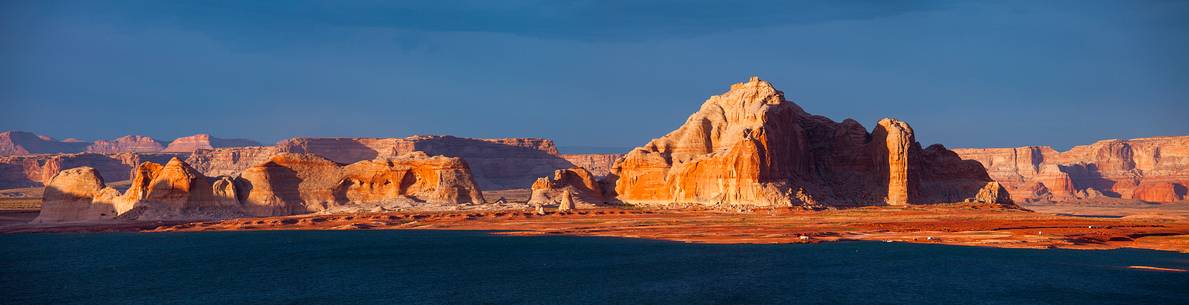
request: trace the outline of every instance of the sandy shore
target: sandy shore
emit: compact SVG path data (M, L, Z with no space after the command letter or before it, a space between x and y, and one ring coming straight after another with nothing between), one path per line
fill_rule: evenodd
M523 210L434 212L369 213L251 218L198 222L143 222L40 225L12 224L0 226L0 233L125 231L174 232L261 230L365 230L388 229L485 230L506 235L538 235L551 234L643 238L698 243L809 243L851 240L922 243L1013 248L1109 249L1136 248L1189 252L1189 219L1176 213L1155 215L1148 213L1127 215L1062 216L1063 212L1047 213L957 205L899 208L873 207L818 211L786 210L766 210L748 213L733 213L716 211L654 210L603 208L580 210L575 213L550 213L540 216Z

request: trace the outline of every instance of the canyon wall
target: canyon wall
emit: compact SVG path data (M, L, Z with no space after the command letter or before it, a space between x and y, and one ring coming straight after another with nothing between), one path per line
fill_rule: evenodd
M964 159L978 161L986 168L991 177L1005 186L1017 202L1083 202L1129 200L1152 202L1172 202L1186 200L1186 188L1189 184L1189 136L1175 136L1132 139L1128 140L1104 140L1088 145L1076 146L1063 153L1047 146L1031 146L1012 148L963 148L954 150Z
M801 206L805 207L886 204L894 205L970 201L1010 205L1001 186L995 184L977 162L965 161L938 144L924 149L915 140L914 131L904 122L892 119L882 119L870 134L860 123L849 119L839 123L824 117L810 114L788 100L768 82L753 77L749 82L735 84L724 94L711 97L676 130L631 151L614 163L606 184L614 185L613 196L624 203L644 205L696 205L714 207L755 206Z

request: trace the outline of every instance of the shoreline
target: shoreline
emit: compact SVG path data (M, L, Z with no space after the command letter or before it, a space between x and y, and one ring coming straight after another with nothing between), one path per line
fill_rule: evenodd
M855 240L1007 248L1099 250L1133 248L1189 253L1189 221L1184 217L1146 217L1135 215L1112 218L1065 216L1054 214L963 205L913 206L905 208L870 207L815 211L785 209L765 210L744 213L702 210L630 209L607 207L541 215L518 209L426 212L385 212L338 214L314 214L205 221L168 221L46 224L12 224L0 226L0 233L79 232L188 232L298 230L464 230L487 231L494 235L519 236L560 235L636 238L710 244L755 244L816 243Z

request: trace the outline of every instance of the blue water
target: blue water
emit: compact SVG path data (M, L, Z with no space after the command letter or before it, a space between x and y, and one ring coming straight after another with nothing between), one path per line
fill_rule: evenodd
M0 304L236 304L484 303L497 304L745 304L776 303L877 304L1189 304L1189 274L1125 269L1129 264L1189 269L1189 255L1147 250L1080 251L1002 249L872 242L851 242L808 245L704 245L633 239L577 237L503 237L479 232L423 231L293 231L285 232L147 233L45 234L0 235Z

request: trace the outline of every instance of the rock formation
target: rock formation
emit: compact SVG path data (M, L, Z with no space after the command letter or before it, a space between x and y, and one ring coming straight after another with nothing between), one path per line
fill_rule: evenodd
M131 185L121 198L117 199L116 210L125 218L143 220L197 219L214 219L235 217L244 215L240 212L233 180L229 177L207 177L177 158L173 158L164 165L148 162L144 162L135 169Z
M330 208L398 200L430 204L449 204L482 203L484 199L472 178L466 163L457 158L427 156L423 153L412 153L400 156L359 162L345 166L315 155L305 154L280 154L263 163L247 169L239 179L226 176L207 177L176 157L163 165L151 162L140 163L132 172L131 185L123 194L105 185L98 171L88 166L62 171L50 180L37 222L91 221L112 219L137 220L178 220L217 219L248 216L276 216L326 211Z
M146 136L130 135L111 140L98 140L86 147L85 151L89 153L106 154L112 154L132 152L133 153L153 153L162 151L164 147L161 142Z
M556 170L552 176L539 178L531 185L531 195L529 203L534 204L550 204L561 203L570 194L578 194L577 200L585 203L598 204L607 202L602 185L593 174L581 167Z
M340 163L350 163L384 157L392 157L416 151L420 151L430 155L438 155L463 158L470 167L480 187L491 190L521 188L532 183L536 178L546 175L557 169L567 168L572 165L558 154L555 144L551 140L532 138L477 139L462 138L450 136L411 136L404 138L293 138L278 142L276 148L278 152L305 153L315 154Z
M564 154L560 157L570 162L573 166L583 168L589 171L594 175L598 177L605 177L610 173L615 161L623 156L623 154Z
M195 151L184 161L207 176L217 176L221 175L232 176L238 175L245 170L255 165L266 162L272 157L279 154L276 148L271 146L251 146L247 147L235 147L208 149L200 149Z
M116 216L116 211L112 203L103 201L106 196L99 195L106 187L102 178L95 169L88 167L79 167L59 172L49 179L44 194L44 203L41 208L41 212L34 222L39 223L90 220L110 219Z
M711 98L678 129L641 147L634 149L616 162L609 177L618 200L631 204L693 204L718 207L731 206L807 206L927 203L972 200L987 183L992 181L978 163L963 160L938 144L923 150L915 141L913 131L904 121L882 119L871 134L858 123L849 119L839 123L824 117L808 114L765 81L753 77L749 82L732 85L728 92Z
M73 154L47 154L0 157L0 188L7 188L41 186L49 182L50 178L57 174L59 170L85 166L93 168L101 175L107 177L127 177L132 168L142 161L163 162L174 156L166 154L141 154L129 153L111 154L75 153Z
M1017 202L1065 202L1119 199L1155 202L1169 202L1185 200L1185 189L1189 184L1189 136L1144 138L1127 140L1103 140L1090 145L1076 146L1064 153L1047 146L1032 146L1013 148L988 148L954 149L962 158L980 162L987 170L991 177L1003 184Z
M316 155L287 153L272 157L269 161L245 170L242 176L242 196L247 213L256 216L268 216L298 214L323 211L342 205L373 203L388 200L404 199L437 204L452 204L483 203L484 199L473 179L466 163L459 159L439 156L432 157L416 152L396 157L384 157L374 160L356 162L344 167L330 160Z
M561 202L559 203L558 212L562 212L562 213L575 211L576 207L575 202L572 193L568 189L563 191L561 198Z
M431 157L422 152L411 152L398 157L356 162L343 169L344 179L340 187L350 202L371 202L384 200L393 196L405 196L420 201L451 204L484 203L484 199L470 172L468 165L462 159L442 156Z
M208 149L230 147L261 146L261 144L252 140L240 139L225 139L212 137L207 134L197 134L195 135L178 138L169 143L169 144L162 152L181 153L191 153L200 149Z

